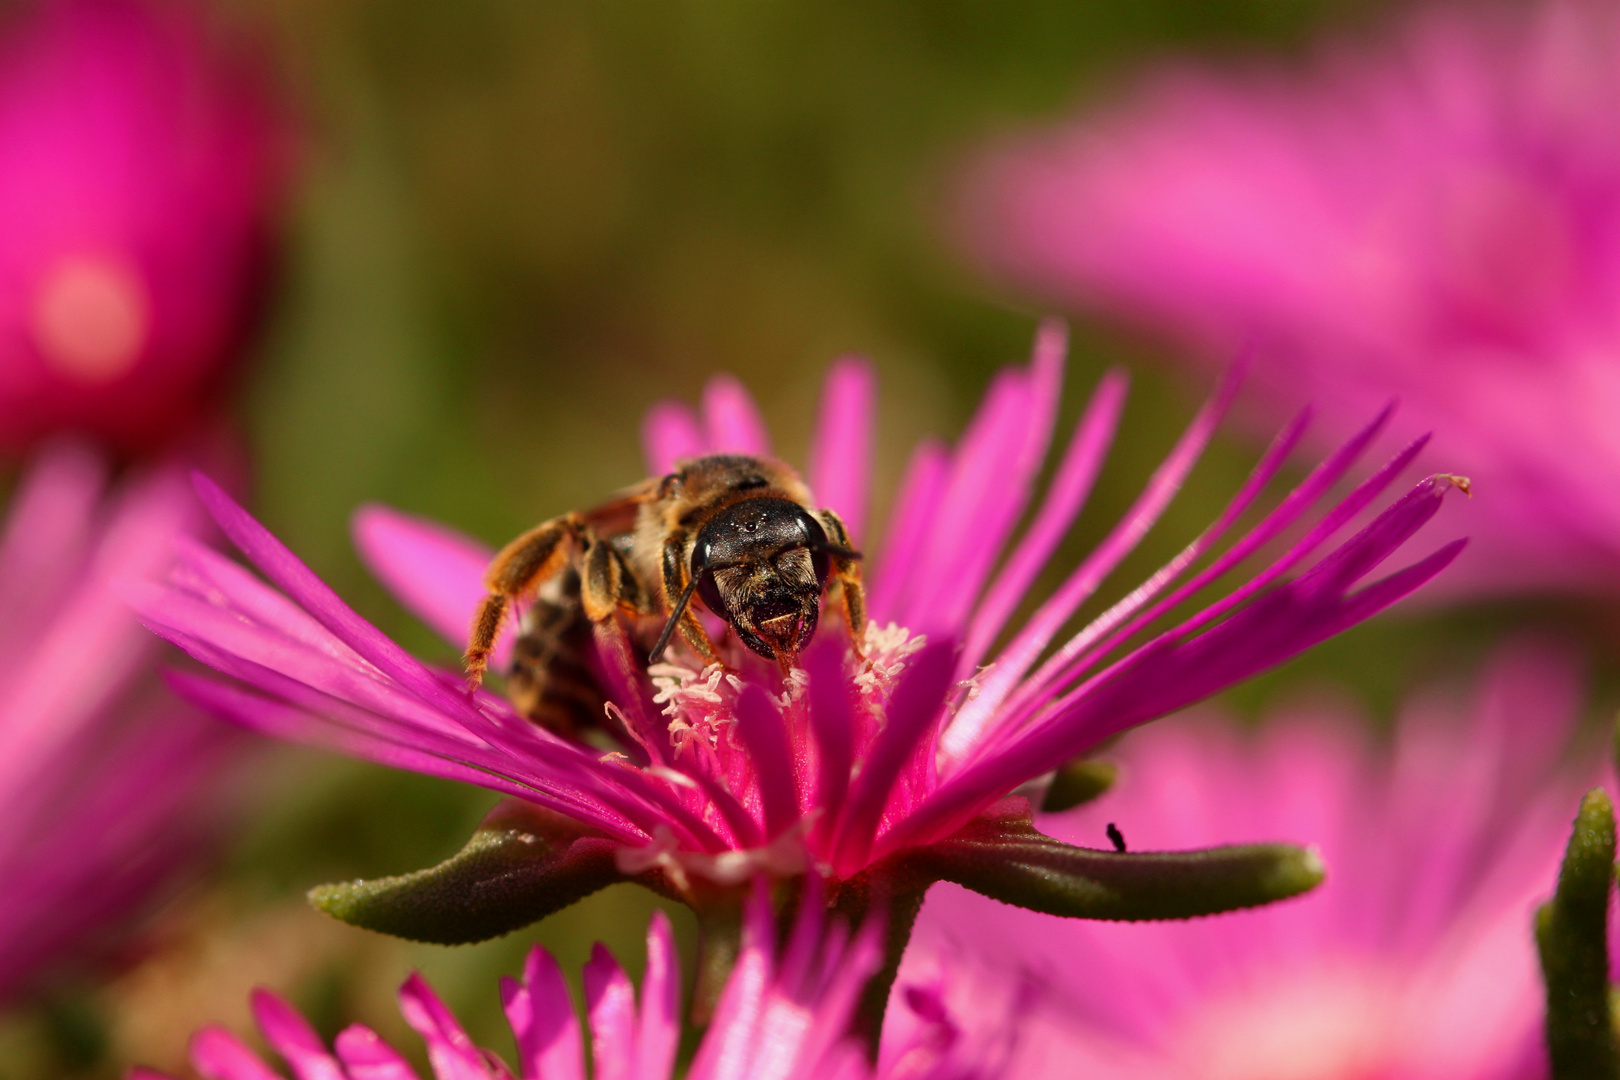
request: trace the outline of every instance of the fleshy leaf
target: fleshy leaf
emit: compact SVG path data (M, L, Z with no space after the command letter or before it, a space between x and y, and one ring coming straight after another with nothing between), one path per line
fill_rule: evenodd
M446 945L474 943L509 933L562 909L612 883L625 879L615 865L616 843L589 832L575 822L522 800L506 799L491 812L460 852L434 867L399 876L319 886L308 893L313 906L351 925L415 941Z
M1324 866L1314 850L1285 844L1249 844L1180 852L1123 853L1072 846L1037 832L1027 812L981 817L947 839L909 854L913 870L952 882L1002 902L1050 914L1089 919L1134 921L1183 919L1263 905L1304 893L1324 880Z
M1620 1075L1620 1061L1610 1014L1606 928L1616 849L1615 820L1609 798L1601 789L1593 789L1583 799L1564 858L1553 898L1536 912L1536 935L1547 991L1546 1035L1554 1080L1613 1080Z
M1070 761L1055 772L1042 803L1042 812L1053 813L1068 810L1097 798L1112 787L1118 776L1118 769L1113 764L1098 760L1081 758Z

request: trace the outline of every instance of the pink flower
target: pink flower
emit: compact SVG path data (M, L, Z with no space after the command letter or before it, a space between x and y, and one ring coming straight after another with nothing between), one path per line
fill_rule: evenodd
M971 1080L998 1075L1006 1040L968 1041L929 998L919 999L918 1035L887 1050L883 1068L874 1068L846 1033L861 987L880 963L882 952L875 923L850 939L838 924L827 925L819 904L805 904L785 948L777 953L775 920L762 890L749 905L740 958L688 1072L688 1080ZM402 1015L424 1040L435 1080L585 1080L584 1041L563 975L552 956L537 945L528 956L522 980L502 979L501 995L517 1046L518 1066L512 1070L494 1052L478 1048L421 976L413 974L399 991ZM648 930L646 974L638 1006L633 985L611 954L598 943L583 976L593 1075L601 1080L670 1080L679 1039L679 961L667 918L658 912ZM253 997L254 1016L265 1039L304 1080L409 1080L417 1075L400 1055L362 1024L340 1032L330 1053L310 1025L283 1000L261 989ZM191 1043L192 1064L206 1080L275 1080L276 1074L236 1036L221 1028L204 1028ZM130 1080L161 1080L159 1074L137 1068Z
M1609 3L1558 0L1531 5L1461 5L1413 14L1381 42L1331 41L1313 60L1294 69L1256 64L1223 72L1184 65L1158 71L1116 104L1095 108L1070 125L1015 141L986 162L968 186L964 206L970 243L996 272L1045 294L1096 312L1122 316L1217 359L1238 341L1258 346L1255 380L1279 410L1313 399L1324 407L1325 434L1344 434L1393 395L1412 431L1434 428L1480 487L1471 524L1479 549L1462 573L1477 589L1596 584L1610 590L1620 578L1620 448L1612 423L1620 402L1620 136L1611 107L1620 91L1620 16Z
M1212 716L1177 718L1129 736L1119 750L1123 782L1093 804L1039 822L1051 834L1073 840L1098 838L1115 822L1133 851L1192 847L1216 838L1311 837L1319 843L1331 873L1314 893L1273 907L1180 923L1127 924L1045 919L945 885L932 893L920 918L899 986L939 964L1030 973L1047 988L1031 1018L1017 1075L1122 1078L1326 1080L1503 1080L1547 1075L1541 1029L1545 1000L1531 928L1536 907L1552 892L1573 809L1597 770L1561 759L1583 703L1579 678L1562 653L1522 645L1498 654L1472 701L1431 694L1408 703L1387 746L1369 736L1367 724L1320 709L1297 709L1251 732Z
M286 171L285 140L256 63L227 51L197 8L177 0L39 0L8 11L0 41L0 447L20 448L55 430L82 428L126 447L146 447L167 437L212 393L255 314L270 222Z
M134 912L191 859L216 826L203 809L209 786L239 741L230 731L166 694L155 677L162 651L113 589L121 578L161 575L177 538L195 528L199 511L177 469L162 470L130 480L108 493L105 464L80 447L58 446L45 450L18 487L0 537L0 745L0 961L0 1000L17 993L46 967L115 943L120 919Z
M587 892L605 883L603 864L693 903L706 885L736 886L761 871L790 878L813 864L835 889L885 859L941 842L981 816L999 830L1019 812L1002 797L1107 737L1203 698L1362 620L1427 581L1460 551L1460 540L1378 582L1350 591L1437 511L1450 479L1425 479L1367 527L1290 582L1281 580L1386 489L1420 445L1409 445L1233 592L1173 626L1163 617L1304 516L1345 475L1379 429L1382 417L1325 462L1223 553L1200 565L1277 472L1304 431L1303 420L1287 429L1221 518L1169 565L1072 638L1055 636L1161 514L1215 428L1233 387L1200 414L1116 530L998 650L991 647L1079 509L1115 428L1125 385L1116 373L1100 384L1027 530L1011 545L1051 439L1061 373L1062 330L1044 328L1031 367L1002 372L956 451L929 441L914 456L883 545L867 576L873 625L858 663L832 618L789 678L738 648L730 670L684 661L651 668L604 643L598 669L630 738L612 753L544 731L490 692L467 693L458 674L421 665L360 618L267 531L208 482L199 490L227 534L283 593L200 545L185 546L168 590L153 590L139 603L149 626L238 683L181 675L174 681L190 699L253 729L500 791L542 811L522 826L558 837L557 857ZM418 612L458 642L480 597L488 549L441 527L375 508L357 520L362 551ZM860 531L866 491L865 432L872 398L868 368L851 362L831 373L809 482ZM676 455L720 451L770 453L753 405L734 381L717 378L705 395L703 419L678 405L655 409L646 428L652 466L663 471Z

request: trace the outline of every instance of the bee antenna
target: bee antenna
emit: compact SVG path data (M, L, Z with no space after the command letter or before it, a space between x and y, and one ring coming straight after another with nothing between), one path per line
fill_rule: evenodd
M703 573L707 571L706 566L694 573L680 596L658 638L649 656L649 664L659 663L672 637L681 617L689 604Z

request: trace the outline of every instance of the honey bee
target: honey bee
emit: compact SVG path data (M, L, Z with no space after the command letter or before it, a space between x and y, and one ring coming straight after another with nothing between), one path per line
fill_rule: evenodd
M866 617L858 551L853 550L845 526L833 510L816 508L809 490L790 467L771 459L738 455L713 455L680 462L672 474L647 479L593 510L565 513L512 540L493 560L484 580L488 593L475 616L465 657L469 685L479 685L507 612L514 603L532 599L523 619L508 683L519 709L546 725L569 729L592 713L600 719L602 698L581 656L593 629L621 614L638 623L664 617L648 660L658 663L676 631L705 663L723 662L694 607L699 604L724 621L746 647L788 669L815 634L823 594L834 581L857 651L864 635Z

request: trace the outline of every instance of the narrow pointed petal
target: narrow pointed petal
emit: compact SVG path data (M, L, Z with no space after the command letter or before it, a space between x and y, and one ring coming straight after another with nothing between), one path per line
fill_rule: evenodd
M633 986L615 958L598 942L583 972L583 979L589 1024L591 1031L595 1080L639 1080L634 1071L637 1059L637 1028Z
M1284 660L1366 618L1413 591L1442 570L1461 552L1465 542L1457 541L1381 581L1346 596L1345 591L1414 534L1436 512L1450 484L1446 478L1428 478L1306 574L1187 641L1172 633L1154 639L1056 701L1044 718L950 776L880 848L886 850L963 825L970 810L1049 770L1052 764L1081 754L1101 739L1186 706Z
M914 582L912 571L928 539L949 474L950 454L945 444L937 440L923 440L913 453L901 482L894 509L890 517L881 556L870 578L869 606L872 618L879 623L901 620Z
M1534 928L1547 991L1546 1038L1554 1078L1610 1078L1620 1075L1620 1054L1617 1050L1609 982L1609 946L1607 935L1615 874L1616 830L1611 800L1601 788L1587 793L1578 812L1553 899L1538 910Z
M932 747L923 735L936 725L948 690L951 686L954 650L950 642L938 642L925 647L912 660L891 698L884 727L866 756L840 818L835 866L863 865L893 787L903 768L915 755L932 753Z
M198 1030L190 1042L188 1054L193 1066L205 1080L285 1080L282 1076L272 1069L235 1034L216 1026L209 1026Z
M955 455L951 487L947 491L932 552L939 558L919 572L924 589L908 625L923 631L947 632L960 639L965 632L966 623L991 571L1032 497L1034 482L1048 454L1053 433L1067 347L1067 329L1060 320L1047 319L1037 330L1030 367L1007 382L1014 390L1000 415L987 407L982 432L977 417ZM997 395L993 388L988 407Z
M194 475L197 494L224 532L267 576L343 644L450 716L465 715L472 710L464 698L440 683L420 663L357 614L287 548L206 476Z
M820 504L835 511L844 522L853 540L859 545L864 535L868 505L868 481L873 438L876 376L869 361L847 356L833 365L826 378L812 445L807 481Z
M412 972L399 991L400 1011L407 1023L423 1038L436 1080L489 1080L489 1072L485 1069L482 1053L447 1007L420 975Z
M810 679L809 693L813 717L818 764L814 805L822 811L815 824L816 835L830 841L837 826L837 809L844 806L854 759L855 723L851 691L843 671L842 647L832 642L816 642L806 655L806 666Z
M502 1001L517 1043L520 1074L526 1078L544 1078L548 1080L585 1080L583 1045L579 1024L564 977L554 958L538 944L528 953L522 984L504 978L501 985Z
M771 456L771 447L765 425L751 396L739 381L727 374L710 378L703 391L703 416L709 453L731 453L755 456Z
M257 989L250 996L250 1005L255 1021L266 1042L287 1062L297 1080L346 1080L339 1064L327 1051L319 1036L305 1018L283 999L265 989Z
M961 758L981 735L992 711L1010 694L1052 639L1083 602L1091 596L1159 519L1199 458L1228 409L1238 386L1231 372L1213 397L1201 410L1155 472L1141 495L1109 534L1042 605L1007 646L998 653L995 664L982 681L977 700L959 714L944 735L942 742L948 758Z
M971 671L980 662L1084 505L1111 444L1123 406L1128 379L1123 372L1116 369L1106 374L1089 401L1035 519L977 609L959 665L959 673Z
M347 1073L347 1080L418 1080L414 1070L404 1056L390 1046L373 1030L363 1025L354 1024L341 1031L334 1041L334 1050Z
M660 910L652 916L647 939L647 961L642 985L637 1040L637 1063L633 1075L637 1080L664 1080L671 1075L680 1037L681 1026L679 1014L681 974L679 960L669 918Z
M356 549L369 570L413 614L458 650L465 647L474 613L486 594L483 578L494 552L488 546L447 527L373 503L361 507L353 516L352 531ZM511 634L499 641L491 665L502 670L510 659Z
M320 886L309 892L313 905L344 922L411 940L443 944L461 944L485 940L524 927L622 878L614 859L620 844L585 834L575 822L514 799L496 808L460 853L433 868L394 877Z
M652 475L662 475L672 471L678 461L700 456L707 451L705 434L695 414L686 405L676 402L660 402L650 409L643 424L642 433L644 455Z
M741 692L736 707L738 732L749 751L757 778L766 824L765 839L772 839L797 821L799 814L799 803L790 746L783 718L765 690L756 684L750 684Z

